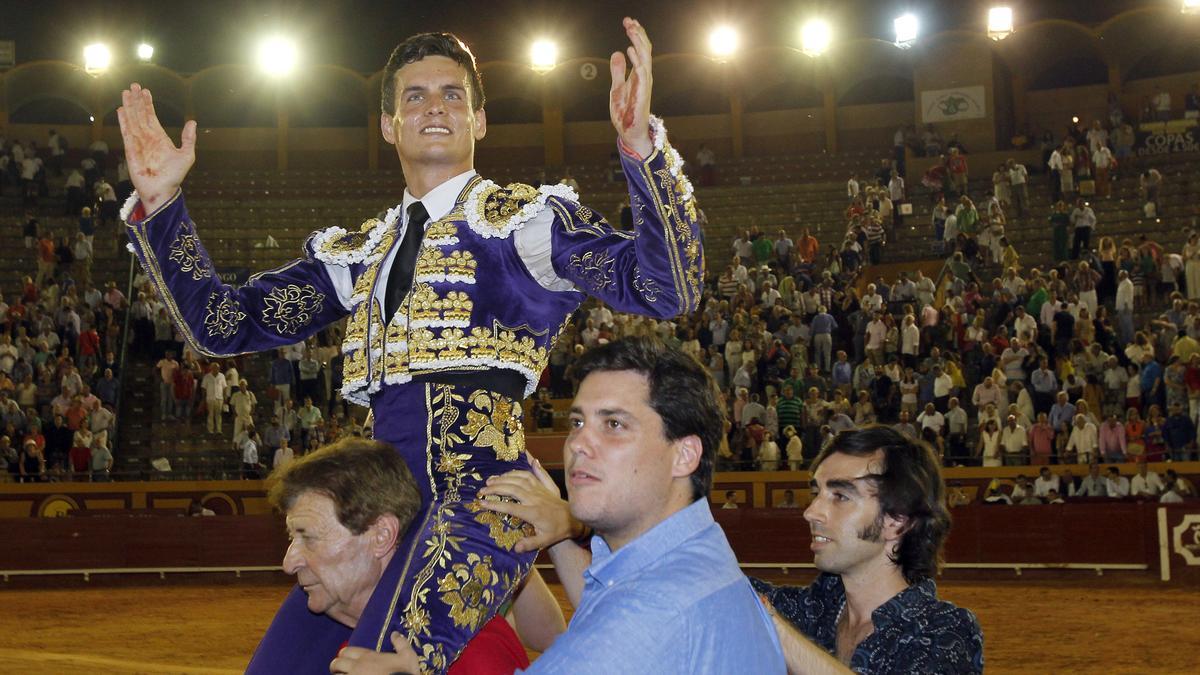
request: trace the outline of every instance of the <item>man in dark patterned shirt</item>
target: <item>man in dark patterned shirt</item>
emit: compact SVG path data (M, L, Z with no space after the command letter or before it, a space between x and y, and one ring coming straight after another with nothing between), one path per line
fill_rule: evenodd
M819 673L846 673L846 666L859 673L981 673L983 668L983 637L974 614L937 598L934 578L940 561L940 552L950 524L939 462L930 447L885 427L869 427L863 430L840 433L813 463L813 498L804 515L811 528L815 565L823 573L808 587L779 587L753 579L752 583L770 604L790 672Z

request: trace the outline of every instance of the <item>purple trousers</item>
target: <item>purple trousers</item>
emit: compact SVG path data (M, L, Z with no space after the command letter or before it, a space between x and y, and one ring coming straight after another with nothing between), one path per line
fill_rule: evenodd
M308 610L306 594L297 586L291 590L260 643L245 672L255 674L327 673L329 664L343 643L390 652L389 634L394 630L408 636L427 673L444 673L466 644L511 596L532 565L536 553L516 553L512 549L528 527L521 521L474 507L475 496L488 477L516 469L528 469L519 402L483 389L428 383L387 385L372 398L375 439L394 444L415 477L423 502L354 630Z

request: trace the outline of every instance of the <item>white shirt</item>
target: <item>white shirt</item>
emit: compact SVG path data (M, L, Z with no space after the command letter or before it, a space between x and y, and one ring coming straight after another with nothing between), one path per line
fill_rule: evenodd
M860 187L858 182L854 179L850 179L847 183L847 195L850 199L858 195L860 191Z
M1164 487L1160 478L1156 472L1147 470L1145 477L1139 474L1134 476L1130 481L1130 494L1133 496L1156 496L1163 491Z
M217 374L208 373L202 378L201 386L206 392L207 399L212 400L223 400L228 392L228 388L224 374L218 372Z
M1025 184L1027 180L1028 172L1026 168L1023 164L1014 164L1014 166L1009 170L1010 182L1013 186L1018 185Z
M1061 485L1059 476L1051 474L1049 479L1045 479L1041 476L1035 479L1034 484L1034 494L1039 497L1047 497L1050 490L1052 489L1062 494Z
M273 459L273 469L279 469L288 465L294 460L294 451L289 447L281 447L275 451Z
M517 253L531 275L542 287L552 291L568 291L576 289L571 281L560 278L554 271L551 261L551 231L555 218L554 209L545 208L512 234ZM408 208L413 202L420 201L429 215L428 224L445 217L454 206L458 196L466 185L478 173L471 169L444 182L427 193L419 200L406 189L401 204L401 222L397 227L396 242L380 264L375 296L378 302L385 304L388 277L408 224ZM349 267L326 263L325 267L336 290L340 302L348 311L352 306L353 284Z
M940 434L945 423L945 419L943 415L935 410L933 413L922 412L918 417L917 421L921 426L922 430L927 429L931 429Z
M948 373L943 372L940 376L936 377L933 382L933 389L935 398L939 398L949 396L953 389L954 384L953 379Z
M240 447L243 453L243 463L248 464L258 464L258 455L256 443L250 438L246 437L242 442Z
M1006 454L1016 454L1021 452L1028 446L1028 435L1026 429L1019 424L1010 428L1007 423L1000 428L1000 443Z
M1127 310L1132 312L1133 308L1135 286L1131 279L1127 278L1118 283L1116 292L1115 309L1119 311Z
M1128 496L1130 492L1130 483L1129 479L1123 476L1118 476L1116 480L1110 477L1106 478L1106 491L1109 497L1118 498Z
M1068 451L1073 450L1081 454L1094 454L1098 446L1098 431L1094 424L1087 422L1083 427L1079 427L1073 424L1066 448Z

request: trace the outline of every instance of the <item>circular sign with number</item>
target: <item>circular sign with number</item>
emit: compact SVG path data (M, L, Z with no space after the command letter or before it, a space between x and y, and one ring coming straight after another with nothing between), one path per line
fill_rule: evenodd
M588 63L584 63L580 68L580 74L583 79L589 81L594 79L597 75L597 68L595 64L590 62Z

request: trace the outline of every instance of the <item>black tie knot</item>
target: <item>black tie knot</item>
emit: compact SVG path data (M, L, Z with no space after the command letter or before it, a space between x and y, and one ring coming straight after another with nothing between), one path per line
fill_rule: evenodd
M429 216L426 208L421 201L415 201L408 207L407 212L408 217L407 224L410 231L415 223L417 227L422 227ZM408 238L406 230L406 240Z
M385 296L385 318L389 321L411 288L415 270L415 266L424 232L424 226L429 217L426 207L419 200L411 204L407 210L408 218L403 238L392 264L389 274Z

